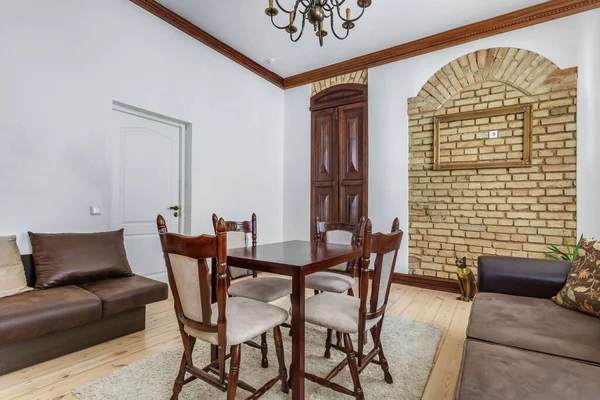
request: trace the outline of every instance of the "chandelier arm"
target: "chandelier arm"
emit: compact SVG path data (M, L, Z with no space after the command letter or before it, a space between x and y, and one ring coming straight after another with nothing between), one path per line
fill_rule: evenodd
M338 7L342 7L346 2L346 0L331 0L332 6Z
M352 19L345 19L342 15L340 10L338 7L337 12L339 17L342 21L347 22L355 22L357 21L363 16L365 12L365 7L364 9L363 7L361 12L356 18Z
M294 7L294 11L293 12L295 16L299 13L303 15L304 16L306 16L310 10L310 4L305 4L305 0L298 0L298 1ZM299 4L300 5L301 4L305 7L304 10L305 11L300 10Z
M284 8L280 3L279 0L275 0L276 3L279 8L282 11L288 14L290 14L294 11L289 11ZM299 2L296 2L296 6L298 3Z
M327 11L331 11L333 10L333 6L328 4L322 4L321 7L322 9Z
M287 29L290 25L290 24L283 26L278 26L274 21L274 16L271 16L271 21L274 27L276 27L278 29L283 30Z
M303 35L305 27L306 19L307 18L305 14L303 16L302 25L299 33L296 39L293 38L293 35L290 31L290 39L293 41L291 42L296 42L300 40L300 39Z
M332 14L331 19L331 28L332 32L337 39L342 40L346 39L349 36L350 30L348 27L346 30L346 34L347 35L343 36L338 35L335 29L334 16L334 14Z

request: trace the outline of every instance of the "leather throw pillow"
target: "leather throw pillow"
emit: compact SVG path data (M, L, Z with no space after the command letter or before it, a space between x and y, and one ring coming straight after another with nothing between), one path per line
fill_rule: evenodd
M45 234L29 232L29 236L32 244L36 275L36 288L47 288L66 285L75 285L105 279L129 276L133 275L128 262L124 245L123 229L117 231L94 233L79 233Z
M580 311L595 316L600 317L600 241L592 240L583 240L579 253L567 278L566 284L563 288L553 299L555 303L566 308Z
M28 288L23 264L20 257L20 253L17 245L15 236L10 236L6 237L0 237L0 298L18 294L33 290L33 288Z

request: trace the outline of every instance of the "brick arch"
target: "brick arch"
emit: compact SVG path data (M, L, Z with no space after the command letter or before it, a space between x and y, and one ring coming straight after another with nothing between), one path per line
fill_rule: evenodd
M331 87L338 85L352 83L357 84L368 85L368 70L364 70L358 71L335 77L315 82L311 86L311 96L314 96L323 91Z
M577 164L577 67L560 69L548 59L528 50L508 48L496 48L477 51L463 56L444 66L427 81L416 97L408 99L408 125L409 145L408 164L409 216L408 226L409 272L414 274L456 279L456 260L465 257L472 268L480 255L544 258L550 244L561 246L566 240L571 244L577 241L577 191L576 186ZM495 113L519 108L524 105L530 110L531 134L530 138L531 164L516 167L501 163L494 165L471 164L460 168L439 170L435 168L436 126L438 137L438 156L452 159L457 163L484 163L499 160L505 161L523 156L525 147L524 126L525 115ZM489 137L490 131L497 131L497 138Z
M443 107L445 103L471 86L484 82L498 82L513 88L527 95L535 95L551 91L552 84L560 82L560 78L555 76L561 71L558 66L546 58L529 50L513 48L491 48L476 51L460 57L447 64L439 70L427 81L412 102L419 103L421 111L434 111Z

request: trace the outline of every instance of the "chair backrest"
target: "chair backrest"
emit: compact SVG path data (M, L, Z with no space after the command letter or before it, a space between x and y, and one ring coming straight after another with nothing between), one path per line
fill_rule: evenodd
M251 220L247 221L225 221L228 243L227 241L228 249L256 246L257 242L257 221L256 214L252 214ZM215 232L217 231L218 218L216 214L213 214L212 219Z
M227 248L231 249L257 246L257 219L256 214L253 213L250 221L225 221L227 233ZM240 277L247 276L249 271L248 270L232 267L228 267L227 270L229 281ZM216 214L212 214L213 227L216 235L217 230L218 218ZM252 270L252 276L257 278L257 272Z
M399 221L397 217L393 222L392 226L391 233L387 234L381 233L371 234L371 221L369 219L366 224L364 238L360 290L361 303L359 321L365 321L371 319L377 318L384 313L387 303L398 252L402 241L403 233L399 228ZM366 299L368 294L369 267L370 259L375 254L373 277L371 285L371 292L370 299ZM367 310L367 300L369 305L369 310Z
M392 276L394 271L398 253L404 233L399 228L399 221L397 217L393 222L390 234L377 233L371 236L370 250L372 255L376 254L374 265L374 274L372 282L370 305L372 313L376 312L387 304L392 281Z
M338 222L321 222L317 217L315 227L316 225L315 239L317 242L322 241L335 244L358 245L358 246L362 245L363 236L365 223L366 223L366 219L363 215L357 224Z
M322 241L327 243L349 245L354 245L361 246L363 242L363 237L366 219L363 215L357 224L338 222L323 222L316 218L316 225L315 240L318 242ZM355 275L355 271L356 260L341 265L333 267L332 270L340 270L340 267L350 274Z
M179 322L194 329L206 332L219 333L219 340L225 339L226 325L225 313L227 297L226 269L227 253L226 249L227 241L225 222L221 219L217 224L217 236L203 235L195 237L190 237L168 232L164 218L160 214L157 218L157 224L162 248L166 264L169 281L174 298L175 308ZM219 315L217 324L212 323L211 291L216 289ZM216 258L217 266L217 288L211 288L211 272L207 260Z

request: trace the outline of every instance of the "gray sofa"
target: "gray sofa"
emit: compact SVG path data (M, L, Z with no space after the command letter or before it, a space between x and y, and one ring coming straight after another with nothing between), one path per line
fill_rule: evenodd
M551 400L557 399L600 400L600 318L557 306L551 299L563 286L571 267L571 262L505 257L480 257L478 263L479 293L474 299L469 322L462 366L456 396L460 400L521 400L536 399Z

